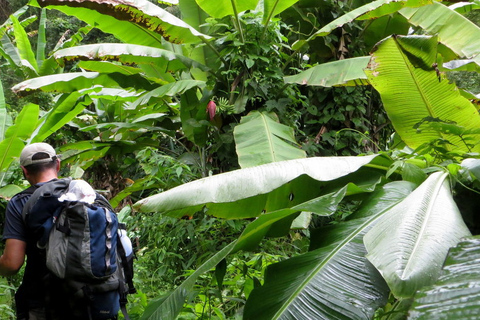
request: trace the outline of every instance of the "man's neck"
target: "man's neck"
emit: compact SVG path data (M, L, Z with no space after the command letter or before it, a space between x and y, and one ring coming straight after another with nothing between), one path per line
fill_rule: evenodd
M36 177L35 177L29 182L33 185L40 183L47 182L49 181L57 178L57 175L53 173L49 172L45 172Z

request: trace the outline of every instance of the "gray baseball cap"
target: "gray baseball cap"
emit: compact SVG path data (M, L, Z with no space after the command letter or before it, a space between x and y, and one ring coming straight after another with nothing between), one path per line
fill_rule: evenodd
M24 167L35 164L47 163L52 161L57 158L56 152L52 146L46 143L33 143L25 147L21 153L20 160L20 165ZM34 160L34 156L39 153L44 153L48 155L48 157Z

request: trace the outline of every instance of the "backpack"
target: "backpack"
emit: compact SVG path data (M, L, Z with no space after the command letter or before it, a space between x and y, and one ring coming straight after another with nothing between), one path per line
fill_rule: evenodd
M31 189L28 193L33 192L23 209L22 215L28 229L33 235L39 249L45 251L47 270L62 283L62 290L73 300L75 305L85 305L89 319L109 319L115 317L121 309L125 319L129 319L126 309L127 294L136 292L133 283L133 254L130 241L126 235L125 225L120 223L112 207L104 197L97 193L83 180L73 180L69 178L53 180L42 185L35 190ZM79 185L83 186L90 194L86 194L84 199L78 199L70 192ZM82 201L90 197L91 203ZM55 291L60 286L54 285Z

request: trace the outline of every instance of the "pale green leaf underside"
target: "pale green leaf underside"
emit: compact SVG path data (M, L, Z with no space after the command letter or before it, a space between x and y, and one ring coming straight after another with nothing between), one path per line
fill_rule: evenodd
M416 290L433 283L440 274L442 265L450 247L455 245L461 238L470 235L469 231L464 222L451 194L447 173L438 172L433 174L420 186L406 198L387 213L380 220L364 237L364 242L368 252L367 257L381 273L395 296L408 298L413 296Z
M251 295L245 308L244 319L266 320L279 319L371 319L376 308L385 303L388 295L388 289L380 275L365 258L366 252L362 242L363 235L386 211L404 198L412 189L412 184L403 182L386 185L363 203L363 211L369 212L359 218L318 230L320 238L312 237L311 241L316 249L308 253L268 267L264 286L254 290Z
M134 206L138 210L144 212L155 212L164 213L187 208L198 209L207 203L227 203L267 193L303 175L307 175L318 181L330 181L355 171L372 161L376 155L360 157L318 157L277 162L249 168L237 170L197 180L156 195L138 201Z

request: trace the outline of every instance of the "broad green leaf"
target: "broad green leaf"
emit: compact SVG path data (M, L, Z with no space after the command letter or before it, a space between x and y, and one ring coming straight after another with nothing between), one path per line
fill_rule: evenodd
M235 16L240 13L247 10L252 10L256 8L258 0L224 0L218 1L200 0L196 0L197 4L206 12L211 16L215 18L221 18L226 16L231 15Z
M119 88L134 88L139 90L143 89L147 90L155 88L146 79L139 75L131 75L129 76L118 73L110 74L100 74L96 72L79 72L77 73L69 73L52 75L35 78L24 81L14 86L11 90L18 94L26 94L30 92L39 91L63 93L70 93L75 91L97 87L99 91L102 87Z
M359 57L347 59L321 64L306 70L298 74L291 76L284 77L285 83L294 83L306 85L329 87L336 86L348 86L367 85L368 83L364 70L367 66L370 60L369 56L365 57Z
M14 125L8 128L5 134L5 139L0 142L0 172L8 168L14 159L19 156L24 147L24 140L28 139L35 128L37 122L39 111L38 105L33 104L29 104L25 106L15 119Z
M263 0L263 6L264 6L263 10L264 14L263 23L265 23L269 22L272 18L273 17L279 14L285 10L291 7L300 0Z
M196 269L197 270L184 281L176 289L160 299L150 302L145 311L140 319L143 320L175 320L182 309L188 294L193 290L195 283L199 276L211 270L227 256L228 256L237 242L232 242L217 253Z
M459 243L453 248L451 248L444 265L442 274L434 285L422 289L416 293L412 307L409 313L408 319L421 319L425 320L434 319L476 319L480 313L480 305L479 301L480 289L480 237L476 237L468 238Z
M370 83L380 94L386 111L396 131L407 145L414 149L424 144L431 143L439 139L447 140L450 144L444 146L448 150L456 150L468 152L480 150L479 144L473 147L465 145L465 138L443 132L427 126L419 126L425 119L430 118L449 123L454 123L467 131L480 128L480 117L474 105L467 99L462 96L453 83L443 77L439 78L436 71L429 64L435 56L435 38L421 36L405 37L400 36L389 38L381 43L372 55L372 60L366 72ZM469 137L480 141L480 135L470 133ZM410 60L412 52L419 54L417 58ZM455 112L452 112L452 106L455 106Z
M441 273L441 268L450 247L455 245L462 237L469 236L470 234L454 201L451 192L447 173L438 172L433 174L419 187L400 203L389 211L364 237L364 242L368 252L367 257L382 274L396 298L411 298L416 291L427 285L433 284Z
M265 195L285 185L290 186L294 180L299 179L299 188L304 188L306 193L314 191L303 183L305 175L316 181L331 181L356 171L374 160L376 155L361 157L324 157L300 159L277 162L249 168L232 171L197 180L141 200L134 204L134 208L142 212L154 212L176 214L192 214L206 205L208 207L216 203L224 205L230 204L233 208L240 206L236 201L251 198L258 195ZM253 201L243 204L248 207L240 208L247 211L256 205ZM292 190L287 190L283 194L288 202L291 195ZM260 203L261 209L255 216L259 216L265 205L265 198ZM302 197L302 193L298 193L296 198L294 193L294 200ZM307 202L308 199L297 203Z
M408 19L411 24L421 27L429 34L438 36L439 41L451 49L458 55L463 58L471 58L477 56L480 52L480 47L475 44L480 36L480 28L465 17L439 2L433 2L432 4L417 8L405 8L399 11L403 15Z
M360 17L364 19L373 19L396 12L402 8L407 7L416 7L425 5L433 2L429 0L376 0L351 11L329 23L322 28L308 39L311 40L318 36L325 36L329 34L335 29Z
M200 8L194 0L179 0L179 6L182 16L182 20L190 25L197 30L208 35L209 27L204 24L209 15ZM220 61L214 51L208 46L195 46L197 47L188 48L185 55L201 64L209 67L214 70L218 69ZM207 81L208 74L203 70L192 68L190 72L196 80Z
M23 65L27 66L29 68L34 72L38 73L38 67L36 59L34 54L27 34L25 30L21 25L17 18L13 16L10 16L13 22L15 38L16 43L19 54Z
M112 34L117 38L126 43L143 45L155 47L162 47L162 37L166 40L175 43L197 43L209 37L200 33L178 18L156 5L146 0L132 0L127 2L118 0L86 0L82 1L56 0L32 0L29 5L45 7L48 9L56 9L68 15L72 15L89 24L95 26L105 32Z
M40 122L32 136L32 139L28 142L42 142L48 137L56 132L80 113L91 103L91 99L86 98L83 96L89 92L87 91L76 91L70 94L65 94L59 97L55 104L40 120Z
M104 43L100 44L93 44L71 47L73 48L61 49L54 53L55 59L63 65L65 62L75 60L85 60L108 61L113 59L127 65L153 64L164 70L164 72L175 72L179 70L194 67L206 70L205 66L182 55L166 50L153 47L131 44Z
M239 163L242 168L251 167L263 164L285 160L304 158L306 157L305 152L299 148L294 136L293 128L284 125L280 123L275 119L276 115L263 112L253 111L241 119L241 123L234 128L234 135L237 154Z
M406 182L399 182L386 185L366 199L356 217L358 218L320 229L312 235L311 242L314 250L310 252L267 267L264 286L253 290L248 299L244 313L244 320L253 319L327 319L331 320L342 319L371 319L375 310L386 302L388 297L388 288L380 275L365 257L366 250L361 241L364 235L388 209L400 202L412 191L412 185Z

